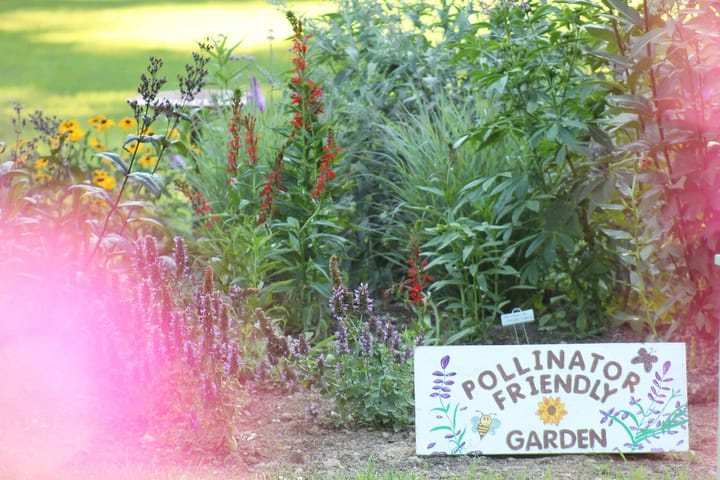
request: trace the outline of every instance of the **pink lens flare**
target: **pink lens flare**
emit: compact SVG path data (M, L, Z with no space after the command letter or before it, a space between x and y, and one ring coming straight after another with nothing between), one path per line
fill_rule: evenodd
M102 312L100 282L90 281L79 260L65 249L56 249L59 239L35 235L9 239L6 232L0 239L0 372L0 478L52 478L92 449L91 444L100 433L107 415L108 402L103 397L103 376L98 360L98 320Z

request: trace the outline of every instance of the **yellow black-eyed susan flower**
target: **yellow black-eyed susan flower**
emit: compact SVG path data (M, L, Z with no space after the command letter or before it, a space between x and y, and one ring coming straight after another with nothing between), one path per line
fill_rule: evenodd
M113 190L116 184L116 179L105 171L101 169L96 169L93 173L93 183L97 185L106 190Z
M135 119L131 117L127 116L118 121L118 125L122 128L127 132L135 128L135 127L137 123Z
M52 167L48 159L44 157L40 157L34 161L34 169L35 171L33 177L37 182L49 182L52 178Z
M112 119L108 119L105 115L98 115L93 117L88 120L88 124L92 126L95 130L102 131L106 131L116 123Z
M58 129L58 134L61 136L66 135L67 140L72 141L76 141L80 140L85 133L80 127L79 123L75 120L66 120L61 123Z
M88 142L91 147L92 148L98 151L104 151L108 149L96 138L94 137L91 137Z
M139 159L141 166L148 169L153 168L156 164L158 160L157 156L152 155L148 154L143 154Z

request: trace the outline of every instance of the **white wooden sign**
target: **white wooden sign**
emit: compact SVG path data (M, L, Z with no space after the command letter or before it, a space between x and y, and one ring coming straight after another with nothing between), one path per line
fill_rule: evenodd
M416 451L418 455L448 454L533 454L688 451L689 445L685 343L605 343L589 344L418 347L415 352Z

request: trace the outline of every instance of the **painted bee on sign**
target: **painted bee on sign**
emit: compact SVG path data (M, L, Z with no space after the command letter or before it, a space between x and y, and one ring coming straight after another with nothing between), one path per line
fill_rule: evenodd
M477 432L482 440L487 434L494 435L496 431L501 425L501 421L493 416L495 414L484 414L480 412L480 416L475 416L471 418L472 429Z

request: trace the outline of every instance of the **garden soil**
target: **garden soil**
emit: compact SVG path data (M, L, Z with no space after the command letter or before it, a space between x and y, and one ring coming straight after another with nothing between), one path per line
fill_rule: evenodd
M325 478L341 475L351 478L371 468L377 473L392 472L411 473L421 479L479 478L491 474L504 479L576 479L633 478L633 474L642 471L647 479L667 479L682 478L682 471L689 473L689 480L719 479L717 467L717 347L708 341L704 343L696 334L691 338L675 335L688 344L689 354L688 382L690 452L666 454L508 456L416 456L414 431L376 431L364 429L337 429L321 419L332 417L332 403L314 394L296 394L283 399L271 398L261 403L264 416L251 411L243 428L248 447L245 453L254 472L285 472L285 478ZM631 329L622 328L592 341L599 342L629 342L642 341ZM527 331L531 343L561 343L562 339L548 332L540 332L531 326ZM498 343L515 343L515 337L511 330L498 330L488 335ZM253 422L252 418L271 418L270 423Z
M355 478L358 473L372 471L380 475L389 472L412 474L419 479L481 478L494 473L494 478L521 479L584 479L629 478L644 471L643 479L687 478L694 480L717 478L717 350L711 345L703 345L689 338L691 346L688 372L690 451L669 454L506 456L416 456L414 431L381 431L358 428L338 428L331 422L333 403L313 391L282 395L271 392L253 392L237 425L238 453L220 458L193 452L177 452L140 428L127 428L121 438L93 428L88 416L93 409L89 395L84 395L81 378L65 375L63 382L73 382L75 401L66 410L43 416L40 412L67 390L53 387L62 383L41 373L53 371L49 365L38 365L38 374L44 384L32 387L26 378L14 378L19 390L3 389L0 393L0 479L4 480L169 478L210 479L280 478L293 479ZM53 346L15 342L0 345L0 372L7 373L20 363L37 357L37 352ZM529 331L531 343L557 343L544 332ZM599 341L638 341L627 332L617 332ZM29 395L18 405L18 392Z

